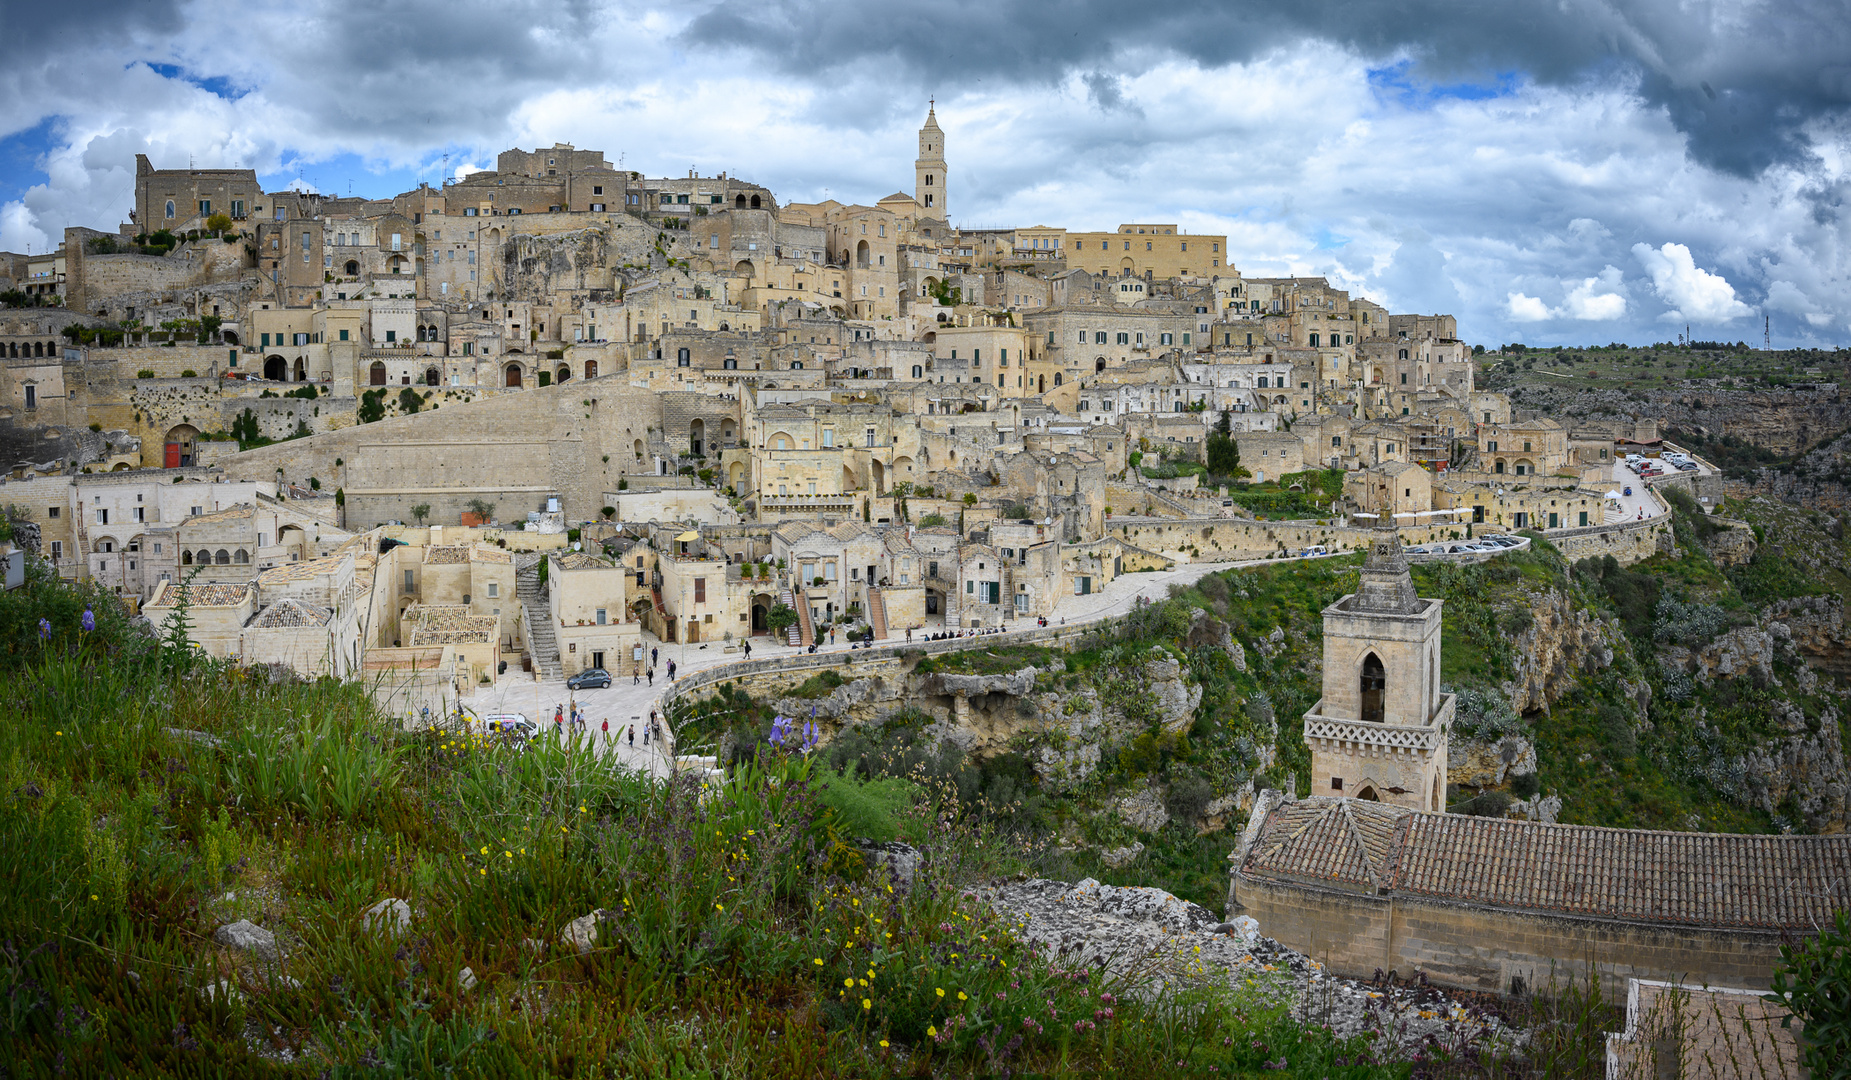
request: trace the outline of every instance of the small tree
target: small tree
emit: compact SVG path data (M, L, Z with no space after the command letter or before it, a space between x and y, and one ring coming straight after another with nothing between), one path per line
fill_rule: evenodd
M478 497L470 500L466 505L468 510L474 515L486 522L492 519L495 507L493 503L488 502Z
M221 212L210 215L206 220L207 230L212 233L222 233L232 228L232 220L227 214Z
M605 506L600 511L602 516L607 520L614 519L616 509L611 506Z
M767 626L776 634L784 634L798 619L797 613L790 607L780 602L775 604L769 609L766 619Z
M410 512L420 526L429 515L432 508L430 503L421 503L411 507Z

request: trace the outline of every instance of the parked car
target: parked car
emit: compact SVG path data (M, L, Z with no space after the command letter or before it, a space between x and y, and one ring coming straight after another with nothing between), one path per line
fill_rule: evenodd
M607 670L600 668L588 668L570 677L567 681L567 687L572 690L577 690L591 688L609 688L612 684L612 679Z
M1495 547L1499 549L1508 549L1520 546L1520 542L1514 539L1499 537L1487 538L1484 543Z

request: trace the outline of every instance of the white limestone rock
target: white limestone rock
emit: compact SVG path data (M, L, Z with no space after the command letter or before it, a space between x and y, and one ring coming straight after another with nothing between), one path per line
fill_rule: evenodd
M369 931L396 935L408 930L411 922L411 909L405 901L395 898L387 898L368 908L362 917L362 926Z
M214 939L218 944L235 951L248 953L267 961L275 961L282 957L274 933L245 920L240 920L219 927L214 933Z

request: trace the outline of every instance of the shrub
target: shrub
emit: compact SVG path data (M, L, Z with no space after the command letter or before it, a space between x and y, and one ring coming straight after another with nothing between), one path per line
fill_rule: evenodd
M155 377L155 373L153 369L140 369L137 373L137 379L151 379Z
M1201 819L1213 797L1213 788L1208 780L1192 770L1180 769L1173 771L1169 788L1165 800L1165 806L1171 816L1185 822L1194 822Z
M197 374L195 370L191 369L184 369L181 374L181 378L196 378Z
M601 515L607 520L615 519L616 509L611 506L605 506L600 511Z
M1851 912L1838 910L1831 925L1796 944L1782 944L1767 1000L1792 1010L1792 1016L1782 1017L1782 1028L1790 1028L1793 1015L1803 1021L1802 1061L1813 1077L1840 1080L1851 1075Z
M943 514L936 513L929 513L920 518L919 525L922 527L939 527L944 526L947 522Z

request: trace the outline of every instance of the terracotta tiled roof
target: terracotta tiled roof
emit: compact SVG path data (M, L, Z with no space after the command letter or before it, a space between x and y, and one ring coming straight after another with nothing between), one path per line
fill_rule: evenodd
M484 563L511 564L512 560L512 553L508 551L482 544L475 544L470 549L470 559L474 562Z
M177 524L184 526L191 526L222 523L252 518L255 509L254 504L242 503L225 509L179 519Z
M243 602L252 587L251 583L229 583L225 584L177 584L164 591L158 599L162 607L176 604L183 593L191 606L206 607L235 606Z
M247 626L254 628L294 628L326 625L332 616L332 610L322 606L305 603L291 598L286 598L266 607L248 622Z
M464 545L434 545L426 548L423 560L426 565L447 564L463 564L469 562L469 548Z
M562 569L567 570L590 569L610 569L615 565L611 560L584 552L567 552L556 557L557 561Z
M1610 829L1419 812L1355 800L1319 797L1283 804L1272 812L1242 864L1243 875L1320 881L1346 887L1588 917L1756 929L1811 928L1851 903L1851 836L1773 836Z

